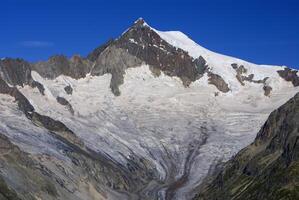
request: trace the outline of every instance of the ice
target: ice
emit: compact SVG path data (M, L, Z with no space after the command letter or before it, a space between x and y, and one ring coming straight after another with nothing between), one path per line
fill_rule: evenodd
M278 83L274 86L279 86L283 82L277 73L277 70L283 70L285 66L257 65L246 61L228 56L222 55L211 51L201 46L196 43L183 33L179 31L159 31L153 28L151 28L155 31L160 35L160 37L175 47L180 48L188 52L190 56L196 59L201 56L206 60L209 67L212 72L221 76L229 85L229 87L234 89L235 91L240 89L240 85L235 78L236 74L235 70L231 66L231 64L236 63L240 65L244 65L247 70L247 74L254 74L254 80L261 80L267 77L271 77L270 78L269 82L274 83ZM272 87L275 89L276 87Z
M170 44L186 51L195 59L201 56L206 60L211 71L221 76L229 85L231 91L227 93L222 93L213 85L208 84L208 78L207 74L185 88L180 78L167 76L163 72L157 77L153 75L147 64L127 69L124 75L124 82L120 87L121 95L117 97L113 95L110 88L111 74L105 74L101 76L93 76L89 74L85 77L77 80L67 76L62 75L53 80L43 78L37 72L32 71L32 78L44 85L45 95L41 94L38 89L27 86L18 88L29 100L37 112L62 122L84 141L86 146L96 151L105 153L125 167L130 156L147 159L158 172L161 180L169 184L185 175L189 178L184 185L176 191L175 199L186 199L186 194L199 185L212 166L219 161L225 161L253 141L258 131L272 111L277 108L298 92L299 88L279 77L276 71L284 67L258 65L234 58L218 54L201 47L182 33L177 31L163 32L153 29L165 40ZM5 99L0 106L0 116L9 116L5 121L0 123L1 130L6 132L18 143L23 144L20 138L24 137L24 140L34 139L22 147L27 151L37 152L48 140L50 144L42 152L57 154L51 145L53 138L44 136L44 130L28 125L24 131L24 136L18 137L17 131L11 131L4 125L11 123L15 120L20 127L28 121L25 117L21 116L11 99ZM273 88L269 97L264 96L263 84L246 82L245 86L241 85L236 78L236 72L231 66L232 62L243 66L248 70L247 75L254 74L254 80L269 78L266 83ZM65 98L72 106L74 110L73 116L66 107L59 104L56 99L59 96ZM73 88L73 93L69 96L63 89L69 85ZM30 143L35 147L31 150L27 148ZM34 137L41 137L40 142ZM159 192L164 193L165 187ZM5 106L10 108L5 110ZM137 41L129 40L134 43Z
M43 84L47 91L46 95L42 96L36 88L26 87L19 89L30 101L38 112L63 122L93 150L104 152L125 166L128 158L133 154L138 157L145 158L154 164L160 175L160 179L166 181L169 173L174 170L175 177L179 178L184 172L185 167L190 165L189 180L185 187L181 188L182 192L198 185L208 172L210 166L218 160L227 160L241 149L251 142L271 111L281 105L297 92L299 88L295 88L290 84L286 84L282 79L278 82L268 83L280 85L269 98L264 96L262 87L255 84L247 84L241 89L234 93L219 93L219 96L214 96L215 92L219 92L216 87L207 83L207 75L193 83L188 88L184 87L180 79L176 77L169 77L163 73L158 77L154 76L147 65L127 69L124 78L124 84L120 85L121 96L115 97L110 89L111 74L100 76L89 76L77 80L66 76L60 76L53 80L44 79L35 72L32 73L33 78ZM207 143L197 148L197 153L193 157L192 163L186 163L186 159L190 151L190 147L200 143L207 136ZM75 111L74 116L55 100L58 95L68 100ZM63 88L70 84L73 89L73 95L67 95ZM169 166L169 162L177 163L176 169ZM172 161L165 159L167 154L172 155Z

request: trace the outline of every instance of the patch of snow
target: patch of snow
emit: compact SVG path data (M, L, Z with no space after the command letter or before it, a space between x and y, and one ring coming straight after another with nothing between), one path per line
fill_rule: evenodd
M148 27L150 26L145 22L143 18L139 17L141 18L139 18L133 23L137 23L139 21L143 21L143 24L141 25L145 26L149 26Z
M165 147L178 165L177 178L182 174L189 151L189 146L195 142L199 143L206 133L209 141L201 148L201 154L195 157L192 166L190 184L200 181L208 171L209 167L215 160L222 159L226 160L251 142L271 111L279 106L296 93L298 89L286 84L279 79L269 79L269 84L277 84L278 89L274 89L269 99L263 95L262 84L247 83L243 89L235 93L220 93L215 86L208 84L208 78L206 74L200 79L192 83L189 88L184 87L181 80L176 77L169 77L163 73L158 77L154 76L146 64L139 67L127 69L124 78L124 83L120 87L121 95L115 98L110 89L111 74L100 76L89 76L76 80L66 76L60 76L53 80L44 79L37 72L32 72L32 77L44 85L48 93L43 97L36 88L26 87L19 89L27 97L38 112L63 122L77 135L82 139L89 148L106 153L119 162L126 166L126 161L124 157L128 157L133 153L139 157L145 158L155 165L159 173L161 179L165 179L170 169L164 167L167 166ZM63 97L70 102L75 112L74 116L63 106L56 101L57 96ZM73 95L67 95L63 88L70 84L73 89Z
M129 39L130 42L138 45L138 43L132 38Z
M174 179L183 176L186 165L190 165L190 172L188 181L179 191L176 195L176 199L184 199L184 191L189 191L201 182L213 164L219 160L225 161L254 140L258 131L265 121L270 113L298 92L299 88L294 88L291 83L285 81L275 72L282 67L257 65L238 59L214 53L200 46L191 40L181 32L162 32L155 30L162 38L172 45L188 52L194 58L205 57L211 71L221 76L229 85L232 91L227 93L222 93L213 85L208 84L208 75L204 74L202 78L192 83L186 89L178 77L169 77L162 72L159 77L155 77L147 65L127 69L124 75L124 82L120 87L121 95L116 98L110 90L111 73L100 76L87 76L78 80L62 75L53 80L44 79L36 72L32 72L33 79L43 84L45 91L45 96L41 95L37 88L25 87L18 88L29 100L38 112L42 114L63 122L68 127L91 149L107 154L126 168L127 159L133 155L148 160L158 172L161 180L166 180L170 174L174 174ZM248 70L246 75L254 74L254 80L269 78L266 83L273 88L270 97L265 97L263 93L263 85L247 82L243 87L236 79L236 72L231 66L232 62L243 66ZM74 110L74 115L56 101L57 96L65 98L72 106ZM190 163L185 162L193 148L197 148ZM64 87L70 85L73 89L72 95L65 94ZM206 136L208 140L202 146L198 146ZM168 164L175 163L175 170Z
M243 65L248 70L248 74L254 74L254 80L264 79L264 78L268 77L275 80L270 80L270 82L277 82L281 83L280 78L276 71L283 69L285 67L279 66L261 65L257 65L243 60L219 54L211 51L201 46L196 43L183 33L179 31L166 31L166 32L155 30L157 29L151 28L160 35L160 37L166 41L170 44L175 47L180 48L188 52L190 56L195 59L201 56L206 60L209 67L212 72L221 76L233 91L240 90L241 87L239 82L235 78L236 74L235 70L231 66L231 64L236 63L239 65ZM271 85L272 88L275 89L274 85Z

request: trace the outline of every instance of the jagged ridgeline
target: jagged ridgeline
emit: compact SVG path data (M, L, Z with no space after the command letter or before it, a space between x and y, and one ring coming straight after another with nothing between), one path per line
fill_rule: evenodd
M223 172L213 181L205 177L212 174L219 166L253 141L256 134L271 112L279 107L298 92L298 71L286 67L258 65L212 52L200 46L179 31L158 31L147 24L143 19L139 19L117 39L113 39L94 50L86 57L76 55L70 58L62 55L51 56L47 61L31 63L21 59L3 58L0 62L0 199L45 200L144 199L188 200L195 197L200 198L244 198L265 197L266 193L251 192L263 182L263 191L273 192L278 195L297 195L295 182L296 166L296 127L298 95L272 114L253 144L241 152L228 164ZM283 182L277 182L277 187L272 187L261 180L281 181L281 173L286 177ZM209 180L214 185L209 185L198 195L204 180ZM242 182L242 186L236 187L238 179Z

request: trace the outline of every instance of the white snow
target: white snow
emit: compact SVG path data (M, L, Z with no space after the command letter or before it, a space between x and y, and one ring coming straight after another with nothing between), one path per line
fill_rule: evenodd
M129 40L131 43L138 44L133 38L130 38Z
M106 74L98 77L89 75L85 78L76 80L66 76L60 76L53 80L43 79L37 72L32 72L32 77L44 85L47 94L43 97L38 90L27 86L19 89L30 101L38 112L63 122L91 148L108 154L112 157L125 165L125 157L129 157L133 153L139 157L143 157L152 162L159 172L162 180L166 178L171 169L166 167L169 161L165 160L165 147L172 156L177 166L176 178L182 175L186 158L189 152L190 145L200 143L205 134L209 135L207 144L201 147L191 166L190 180L186 186L185 190L199 183L208 171L211 164L219 160L226 160L251 142L271 111L282 104L299 90L291 85L278 82L274 84L281 84L281 88L274 90L270 98L263 95L262 86L257 84L246 84L243 89L235 93L220 93L215 97L214 93L219 92L215 86L207 84L207 75L192 84L186 89L179 78L166 76L162 73L159 77L154 77L146 64L139 67L127 69L124 78L124 84L120 86L121 96L115 97L109 89L111 74ZM63 106L56 102L56 96L61 96L68 100L74 109L74 116ZM67 95L63 88L69 84L73 89L73 95Z
M179 78L166 76L163 72L159 77L153 76L147 65L127 69L124 78L124 83L120 87L121 95L115 98L110 89L111 75L91 76L77 80L62 75L53 80L44 79L36 72L32 72L33 79L43 84L45 91L45 96L41 95L37 88L33 89L28 86L18 88L30 101L37 112L61 121L83 140L89 148L106 153L126 167L126 158L133 154L148 159L159 172L161 180L166 180L172 171L177 179L183 174L186 161L191 147L198 148L195 152L191 166L189 180L176 195L176 199L185 199L184 192L189 191L200 183L208 172L211 166L220 160L226 161L233 155L251 142L271 111L278 107L299 91L299 88L295 88L289 83L280 78L275 71L282 67L256 65L242 60L214 53L198 45L181 32L163 32L155 30L158 34L170 44L188 51L191 56L195 58L201 55L206 59L211 70L222 76L229 85L232 91L227 93L222 93L214 86L209 84L207 75L192 83L189 88L185 88ZM245 86L241 86L237 79L235 70L231 67L232 63L243 64L248 71L247 75L253 73L255 80L269 77L267 82L273 89L270 97L265 97L263 93L263 85L246 82ZM0 116L13 116L0 123L0 130L5 130L5 124L14 124L10 120L21 114L15 112L17 106L7 99L0 106ZM75 112L73 116L67 109L56 101L57 96L63 97L70 102ZM38 132L43 133L38 128L29 126L28 130L35 130L31 133L26 129L26 137L45 137L41 135L33 136ZM69 85L73 88L73 95L67 95L63 88ZM25 117L19 117L20 123L24 121L24 124L15 124L22 127L28 124ZM202 146L198 147L205 136L208 136L207 143ZM17 138L17 131L13 131L11 138ZM9 111L5 111L7 104L11 107ZM175 169L171 168L170 163L175 163ZM51 138L45 138L41 141L53 140ZM49 151L52 146L42 149ZM35 146L40 147L38 141ZM215 93L220 93L216 97ZM15 140L21 144L20 140Z
M281 70L284 69L284 66L257 65L246 61L228 56L222 55L211 51L201 46L196 43L183 33L179 31L166 31L166 32L155 30L153 27L152 29L160 35L160 37L166 41L170 44L176 47L184 50L189 53L189 55L195 59L201 56L206 60L209 67L212 72L219 75L228 83L230 88L235 91L240 89L240 85L235 78L236 74L235 70L231 66L231 64L236 63L239 65L243 65L248 70L247 74L254 74L254 80L264 79L266 77L270 77L269 82L276 84L272 86L276 86L279 85L283 82L277 73L277 70ZM278 87L272 87L275 89Z

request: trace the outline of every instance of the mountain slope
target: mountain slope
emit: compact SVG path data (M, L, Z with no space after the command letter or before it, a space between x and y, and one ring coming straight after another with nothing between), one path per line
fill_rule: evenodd
M25 190L32 198L58 199L192 199L194 190L219 163L227 160L251 142L271 111L277 108L299 91L297 84L298 72L285 67L271 66L260 66L237 59L213 53L201 47L180 32L163 32L153 29L140 18L117 39L110 41L91 52L87 58L75 56L69 59L61 55L53 56L47 61L36 63L29 63L20 59L4 59L0 61L0 113L1 117L0 132L14 145L34 161L32 169L46 175L52 187L56 189L55 195L44 195L45 191L21 186L9 178L15 177L26 182L25 178L12 171L0 170L0 175L10 190L17 194L21 199L28 199L24 194ZM5 160L7 167L14 164ZM35 179L30 180L38 185Z
M216 199L267 199L271 200L286 199L299 199L299 147L298 143L299 135L299 94L298 94L278 109L272 112L265 124L261 129L253 143L241 151L231 160L227 163L223 171L209 184L202 189L202 191L195 199L207 199L211 200Z

